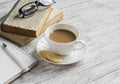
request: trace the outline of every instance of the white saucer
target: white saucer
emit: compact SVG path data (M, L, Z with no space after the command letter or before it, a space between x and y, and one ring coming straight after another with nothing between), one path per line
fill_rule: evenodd
M45 59L40 56L39 55L39 51L42 50L49 50L48 45L44 37L42 37L38 42L36 48L37 54L39 59L41 59L53 64L64 65L72 64L77 62L81 60L82 60L83 56L85 56L85 54L87 51L87 45L85 44L84 48L81 48L83 49L73 51L70 55L65 56L61 56L63 57L63 61L60 63L51 62L51 61Z

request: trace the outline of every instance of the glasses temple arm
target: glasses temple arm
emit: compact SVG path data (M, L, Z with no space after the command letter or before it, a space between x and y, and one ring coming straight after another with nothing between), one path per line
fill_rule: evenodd
M36 0L35 3L37 6L49 6L49 5L45 5L40 2L38 1L40 0ZM55 0L51 0L54 2L51 4L50 5L52 5L54 3L56 3Z

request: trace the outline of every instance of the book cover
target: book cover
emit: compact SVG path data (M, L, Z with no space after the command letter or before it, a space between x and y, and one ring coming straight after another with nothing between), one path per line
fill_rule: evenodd
M47 20L52 10L52 8L50 5L49 7L45 9L45 7L40 6L39 8L31 17L25 18L15 17L19 14L18 11L19 9L26 4L32 2L34 2L34 0L20 0L17 4L13 9L7 18L4 22L2 26L2 30L4 31L18 34L23 35L29 36L36 37L39 35Z
M26 45L26 44L34 39L35 38L31 37L15 34L2 31L1 30L0 28L0 35L18 44L22 46ZM40 33L44 32L46 28L47 28L53 24L56 23L62 19L63 19L63 13L60 9L56 8L53 8L53 9L45 25Z

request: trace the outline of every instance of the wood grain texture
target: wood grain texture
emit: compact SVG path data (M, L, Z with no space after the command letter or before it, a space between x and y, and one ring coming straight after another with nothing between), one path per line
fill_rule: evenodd
M53 6L61 8L64 12L64 19L61 23L66 23L71 24L75 26L80 29L81 34L81 38L79 39L82 39L86 41L88 45L88 51L87 53L81 61L75 64L70 65L66 66L59 66L50 64L40 60L39 65L30 72L24 75L12 83L13 84L120 84L120 27L120 0L56 0L57 3ZM20 47L27 52L36 56L36 53L35 48L37 41L45 34L43 34L24 47ZM6 8L8 9L3 11L5 12L0 12L1 17L3 16L2 15L7 13L12 4L4 3L5 8L3 8L0 3L0 8L4 9ZM4 0L2 3L7 1L8 0Z

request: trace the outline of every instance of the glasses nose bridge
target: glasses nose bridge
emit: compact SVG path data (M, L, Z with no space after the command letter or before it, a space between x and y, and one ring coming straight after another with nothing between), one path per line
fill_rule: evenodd
M44 0L45 1L41 0L36 0L35 3L39 6L48 6L53 4L57 2L54 0L46 0L48 1Z
M39 6L39 2L36 0L35 3L37 7Z
M43 4L37 0L35 2L35 3L37 7L40 6L47 6Z

